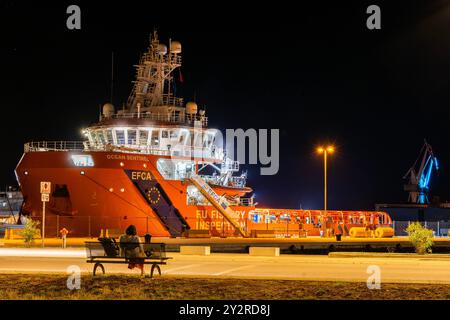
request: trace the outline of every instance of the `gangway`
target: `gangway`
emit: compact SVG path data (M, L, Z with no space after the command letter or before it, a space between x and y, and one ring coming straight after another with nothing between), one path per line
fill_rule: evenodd
M230 206L228 202L224 197L220 197L208 184L203 178L196 174L191 174L189 179L206 198L223 216L227 221L233 225L236 230L244 237L247 237L247 233L241 226L239 223L239 216Z

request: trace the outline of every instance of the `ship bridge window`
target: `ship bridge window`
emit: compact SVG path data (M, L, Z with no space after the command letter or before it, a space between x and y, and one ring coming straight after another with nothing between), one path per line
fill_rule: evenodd
M148 131L144 130L140 130L139 133L139 144L142 145L147 145L148 137Z
M99 131L98 134L98 139L100 144L105 144L105 139L103 131Z
M125 134L124 130L116 130L117 145L118 144L125 144Z
M92 167L94 166L94 162L92 156L90 155L71 155L71 158L75 166L82 167Z
M137 134L136 130L128 130L128 144L132 145L136 144L136 136Z
M162 136L160 137L164 138L168 138L169 135L167 130L163 130L162 132Z
M157 160L157 168L160 174L162 175L164 179L169 180L182 180L188 177L190 173L195 170L195 166L193 162L184 160L180 160L164 159L162 158Z
M155 130L152 131L151 141L151 145L155 147L159 147L159 131Z
M214 136L210 134L207 134L204 140L204 145L202 146L206 147L209 147L213 140Z
M91 143L96 144L97 144L97 133L95 131L91 131Z
M174 130L171 130L170 133L170 139L178 139L178 131Z
M108 130L104 131L106 132L106 139L107 143L112 144L114 143L113 137L112 130Z

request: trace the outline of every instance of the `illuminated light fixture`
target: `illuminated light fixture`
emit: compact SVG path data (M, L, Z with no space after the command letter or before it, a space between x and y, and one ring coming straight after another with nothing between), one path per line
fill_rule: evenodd
M113 188L109 188L109 191L112 192L115 190Z
M144 168L147 168L147 164L145 162L143 165Z
M85 171L80 171L80 175L85 175Z
M28 175L28 171L26 171L25 170L24 175Z
M122 162L120 162L120 166L123 167L124 167L124 163Z
M324 209L326 212L327 208L327 160L328 154L331 154L335 152L335 148L333 145L329 145L326 147L320 146L316 148L317 153L319 154L323 154L324 168Z
M126 191L124 190L126 189L122 188L120 190L122 193Z
M335 147L331 145L326 147L320 146L316 148L316 152L319 154L323 154L324 152L329 153L330 153L330 154L335 152Z

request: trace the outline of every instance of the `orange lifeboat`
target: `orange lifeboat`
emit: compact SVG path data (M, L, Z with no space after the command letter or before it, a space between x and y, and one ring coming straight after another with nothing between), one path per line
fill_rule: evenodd
M253 191L253 189L249 187L242 187L228 186L220 185L212 183L208 183L218 195L225 195L231 197L241 197Z

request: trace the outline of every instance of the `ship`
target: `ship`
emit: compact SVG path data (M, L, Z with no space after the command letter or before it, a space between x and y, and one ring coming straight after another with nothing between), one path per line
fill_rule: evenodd
M149 234L155 237L191 237L201 234L212 237L292 237L317 236L341 231L345 236L351 227L368 225L387 226L393 223L387 213L372 211L307 210L260 208L255 201L252 188L247 185L247 177L240 168L239 162L229 158L224 150L216 144L216 137L221 130L209 127L206 111L193 101L186 102L174 94L173 86L176 79L175 74L182 64L182 47L180 42L169 40L168 46L161 42L157 33L153 32L150 36L148 49L140 58L130 95L119 111L110 103L104 104L97 121L83 130L84 141L36 141L24 143L24 152L15 170L24 201L20 214L42 222L43 206L40 190L40 182L51 182L51 192L46 207L45 229L47 236L58 236L58 230L64 226L72 236L97 237L113 230L124 230L129 224L134 224L140 234Z

